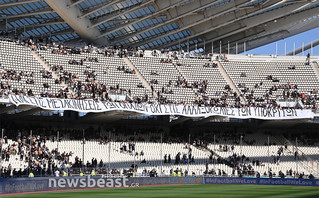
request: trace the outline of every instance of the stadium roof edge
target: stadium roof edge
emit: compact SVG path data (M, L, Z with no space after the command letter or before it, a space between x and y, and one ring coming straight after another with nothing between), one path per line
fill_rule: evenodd
M278 32L277 40L290 36L283 31L289 31L289 27L283 27L276 23L270 23L274 20L278 21L284 18L291 21L302 21L309 17L310 10L319 6L316 1L235 0L126 0L109 1L89 0L69 0L65 1L33 0L9 1L0 2L0 26L11 34L21 34L25 37L33 36L52 37L53 41L64 43L78 39L98 45L117 45L141 47L143 49L155 49L168 48L175 51L180 45L182 48L206 45L205 50L210 52L210 41L246 41L251 43L249 47L254 48L267 44L255 38L250 34L257 35L261 33L265 36L273 34L275 29L281 28L283 32ZM318 22L294 32L299 33L318 26ZM72 28L75 32L66 32L62 30ZM261 21L258 23L249 23L255 21ZM319 21L318 17L312 20ZM278 11L281 15L275 15ZM262 19L268 19L264 23ZM223 54L226 48L223 46ZM271 15L271 19L266 16Z

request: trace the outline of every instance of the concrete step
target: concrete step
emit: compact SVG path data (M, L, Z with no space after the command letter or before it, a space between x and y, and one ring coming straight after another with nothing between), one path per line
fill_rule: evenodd
M135 70L137 76L141 81L143 86L147 89L152 93L152 91L151 86L140 72L129 59L130 58L125 57L124 60L126 64L131 68L129 69ZM154 90L153 95L153 96L158 97L156 92Z
M319 66L317 62L312 62L312 64L311 64L317 76L317 77L319 81Z
M221 63L218 61L214 61L214 63L217 63L218 67L219 70L221 74L226 81L228 85L229 85L232 90L236 92L239 97L240 95L240 99L242 103L246 103L246 100L242 97L240 92L237 88L234 83L231 79L229 75L228 75L226 71L223 67Z
M34 57L45 69L46 70L50 72L52 72L52 76L53 78L58 80L60 79L58 75L53 71L51 70L50 66L39 54L39 53L33 50L31 50L31 53ZM75 93L73 89L69 87L68 86L68 85L63 82L60 82L60 83L64 89L68 88L70 93L73 95L75 95Z

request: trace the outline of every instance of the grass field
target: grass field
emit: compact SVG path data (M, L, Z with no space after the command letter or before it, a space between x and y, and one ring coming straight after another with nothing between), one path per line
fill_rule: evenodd
M256 185L173 185L169 186L149 186L134 188L123 188L101 189L87 190L65 191L45 193L25 194L10 196L7 197L30 197L34 198L38 197L45 198L60 198L73 197L77 198L100 197L116 197L139 198L145 197L150 198L178 197L183 198L204 198L202 197L225 198L239 197L246 198L280 198L319 198L319 187L291 186L278 186Z

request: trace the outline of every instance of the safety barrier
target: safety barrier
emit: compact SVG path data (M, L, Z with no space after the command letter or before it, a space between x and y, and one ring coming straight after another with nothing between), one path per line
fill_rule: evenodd
M260 178L242 178L220 177L141 177L129 178L125 177L113 178L109 178L98 176L90 177L92 176L85 176L83 177L77 176L75 177L36 178L20 178L0 179L0 194L16 193L31 192L44 191L67 190L76 189L99 188L134 187L149 185L158 185L181 184L240 184L263 185L287 185L310 186L319 186L319 179L294 179Z

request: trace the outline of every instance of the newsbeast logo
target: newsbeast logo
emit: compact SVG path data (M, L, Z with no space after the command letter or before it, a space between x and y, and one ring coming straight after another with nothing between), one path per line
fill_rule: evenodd
M89 177L84 177L78 178L80 177L72 178L58 178L60 179L55 178L51 178L48 180L49 184L49 188L100 188L111 187L109 188L118 187L129 187L127 184L128 180L129 179L125 177L121 178L98 178L87 176Z

